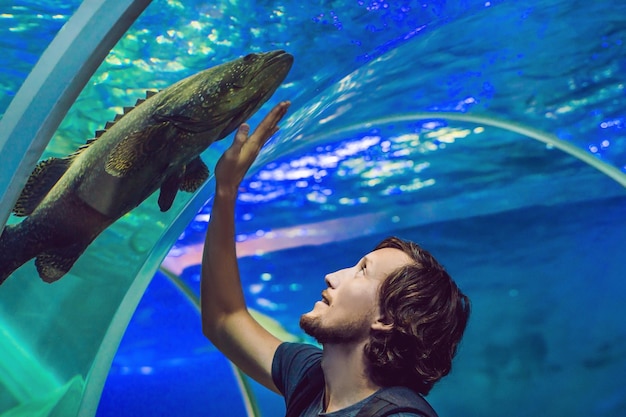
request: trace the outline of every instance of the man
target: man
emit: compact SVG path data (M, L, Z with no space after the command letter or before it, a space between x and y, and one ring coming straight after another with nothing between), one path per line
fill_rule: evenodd
M433 417L437 415L423 398L437 381L448 373L469 316L469 301L432 256L415 244L395 238L386 239L354 266L330 274L325 277L327 287L311 311L301 316L301 327L323 346L323 350L304 344L283 343L258 324L248 313L241 286L236 255L234 213L239 185L264 144L278 129L277 125L288 109L290 102L283 102L274 107L248 138L249 126L244 123L237 131L232 145L219 160L215 169L216 191L204 249L201 289L203 333L240 369L266 387L285 396L288 415L301 416L327 415L353 417L380 415Z

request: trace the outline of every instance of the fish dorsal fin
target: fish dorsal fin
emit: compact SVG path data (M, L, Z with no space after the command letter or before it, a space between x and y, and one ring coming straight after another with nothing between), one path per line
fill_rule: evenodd
M85 144L80 146L76 151L71 154L67 157L70 161L71 160L81 154L84 150L88 149L91 144L93 143L106 131L102 130L103 131L97 131L96 133L96 137L87 140Z
M209 170L205 163L198 156L187 165L179 187L180 191L190 192L194 192L209 178Z
M158 123L160 124L151 125L141 130L129 134L117 143L109 155L105 168L107 173L116 177L123 177L132 173L134 170L141 169L145 162L151 159L153 154L160 151L167 145L167 141L163 139L163 132L167 127L167 123Z
M108 121L105 126L105 130L109 129L117 122L136 107L145 101L145 99L138 99L135 105L136 106L127 106L123 107L123 110L121 114L119 113L115 115L112 121Z
M13 209L13 213L17 216L29 216L36 208L52 188L64 174L71 163L72 158L67 158L51 158L41 161L35 168L28 179Z
M128 113L128 109L132 109L135 107L124 107L124 114L116 114L113 120L107 121L103 129L100 129L95 132L94 138L89 140L88 144L94 140L99 138L106 132L114 126L118 121L124 117L124 115ZM139 98L136 105L141 104L144 100ZM84 150L86 146L81 146L80 150Z
M73 158L89 147L90 144L99 138L110 129L121 119L128 113L136 107L144 102L148 98L158 93L156 91L152 91L148 90L146 93L146 98L141 98L137 100L135 106L131 107L123 107L123 113L119 113L114 116L113 120L107 121L103 129L97 130L95 133L94 138L88 140L86 144L79 147L76 152L75 152L69 156Z

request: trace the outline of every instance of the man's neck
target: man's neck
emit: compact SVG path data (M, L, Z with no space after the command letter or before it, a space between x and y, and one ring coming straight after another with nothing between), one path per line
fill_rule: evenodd
M376 392L380 387L373 383L368 376L366 368L366 361L363 351L366 341L358 344L348 345L325 345L323 350L322 367L325 379L324 406L324 412L332 412L345 408L362 400Z

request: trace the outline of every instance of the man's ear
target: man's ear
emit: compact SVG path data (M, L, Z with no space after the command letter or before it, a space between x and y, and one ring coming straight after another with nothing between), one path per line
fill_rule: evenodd
M371 329L374 330L387 331L391 331L394 327L393 323L386 324L381 320L381 316L372 324Z

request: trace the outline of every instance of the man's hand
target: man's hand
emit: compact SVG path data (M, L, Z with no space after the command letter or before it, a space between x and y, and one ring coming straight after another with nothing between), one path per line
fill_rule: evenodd
M286 113L290 103L289 101L283 101L275 106L265 117L254 131L252 135L248 136L250 126L245 123L241 125L237 131L232 145L227 149L219 160L215 168L216 186L216 193L233 197L237 195L238 187L257 156L264 145L279 129L277 125Z

